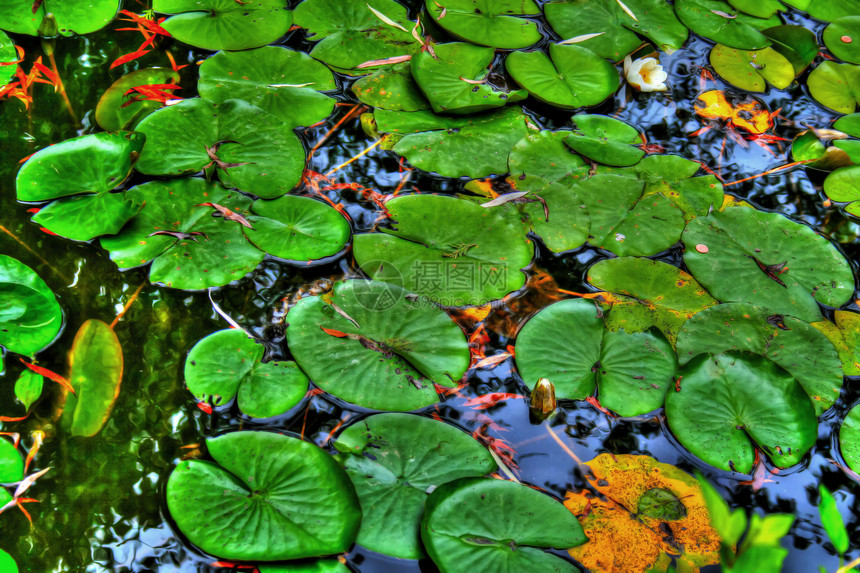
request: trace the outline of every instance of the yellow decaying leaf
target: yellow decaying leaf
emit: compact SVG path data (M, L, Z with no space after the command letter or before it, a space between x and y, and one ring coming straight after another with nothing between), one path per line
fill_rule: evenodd
M759 103L754 101L733 106L726 98L723 92L719 90L712 90L702 94L697 98L698 102L695 106L695 110L698 115L706 119L724 119L736 127L755 135L761 135L774 126L770 112Z
M860 314L848 311L836 310L834 316L836 324L823 320L811 324L825 335L834 345L842 362L844 373L849 376L860 375L860 357L857 353L858 342L860 342Z
M665 571L675 556L677 572L684 573L698 572L700 567L719 562L720 537L711 526L705 503L695 478L673 466L661 463L648 456L602 454L586 464L593 474L586 477L590 484L606 498L602 499L588 492L568 493L565 504L579 519L589 539L587 543L569 550L570 555L588 569L609 573L632 573L650 571ZM664 520L639 513L639 501L645 493L655 489L661 489L673 494L683 505L687 515L675 520Z

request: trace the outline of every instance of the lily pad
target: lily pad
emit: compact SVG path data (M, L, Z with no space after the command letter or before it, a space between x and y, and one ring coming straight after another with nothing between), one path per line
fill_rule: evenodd
M309 562L293 562L283 565L270 565L260 564L258 567L260 573L351 573L351 569L336 559L321 559Z
M308 30L308 39L317 43L309 53L312 57L334 67L338 71L354 74L365 74L367 70L355 69L360 63L416 53L421 46L410 32L416 24L408 19L406 8L393 0L304 0L294 11L295 24ZM381 14L396 26L389 23L376 14Z
M459 381L469 364L468 344L462 331L443 311L422 297L418 297L392 284L357 279L336 284L332 295L304 297L290 311L286 337L294 358L315 384L339 398L364 407L382 410L412 410L435 403L439 399L433 384L452 387Z
M833 127L835 129L843 132L852 137L860 137L860 113L853 114L841 117L834 122Z
M571 109L598 104L614 93L620 85L620 81L617 69L602 57L581 46L552 44L548 47L550 56L541 51L526 52L520 51L511 53L506 60L506 67L511 76L532 95L542 101L563 109Z
M578 517L590 541L569 551L571 556L592 571L664 571L674 556L680 571L698 571L699 567L719 562L719 537L712 527L704 497L696 479L680 469L647 456L604 453L584 464L590 471L583 472L590 486L603 496L597 497L587 490L578 493L568 492L565 497L565 506Z
M70 371L69 382L76 393L67 395L61 421L62 426L74 436L91 437L98 433L110 415L115 401L119 394L124 364L122 348L114 332L108 324L95 319L90 319L85 322L76 333L69 356Z
M809 15L820 20L829 21L833 21L843 17L852 16L857 14L857 6L855 0L783 0L784 3L809 13Z
M517 336L515 351L516 365L523 380L531 386L541 378L547 378L554 384L559 398L584 400L598 390L598 398L601 404L623 416L634 416L647 413L661 406L667 389L672 382L676 367L674 352L666 340L650 332L627 333L620 330L615 332L607 330L598 307L592 302L581 298L558 302L541 310L525 324Z
M476 44L506 49L517 49L527 47L539 41L542 36L535 21L516 16L540 16L540 9L533 0L426 0L425 5L427 11L438 25L454 36Z
M630 166L641 160L645 153L642 149L632 146L642 142L638 130L625 122L606 116L585 114L573 116L574 129L570 136L565 140L570 147L585 157L606 165L615 166Z
M241 411L252 418L267 418L282 414L300 402L308 389L308 379L293 361L279 361L261 362L265 350L263 346L254 342L242 330L228 329L218 331L203 338L191 349L185 363L184 374L187 387L197 399L219 406L229 401L238 394L238 404Z
M395 152L406 157L413 166L426 171L433 171L447 177L462 177L478 178L507 172L507 162L511 149L527 134L526 117L519 106L509 106L493 112L461 118L440 116L428 111L404 112L377 110L374 114L379 132L403 135L394 148Z
M327 204L307 197L284 196L273 200L257 200L251 206L251 212L255 214L247 218L254 228L243 228L246 237L258 248L276 257L296 261L311 261L325 258L336 254L343 249L350 237L350 224L342 214Z
M411 63L407 62L386 67L359 79L351 85L351 89L355 95L361 102L376 108L395 111L417 111L430 109L431 105L424 96L414 79L411 70Z
M720 44L742 50L757 50L769 47L772 42L760 31L783 24L777 16L764 19L737 12L727 3L721 0L679 0L675 4L675 11L680 21L693 32Z
M776 314L766 308L744 303L731 303L711 307L698 313L686 322L678 335L677 350L679 362L683 365L699 354L705 353L716 354L729 350L745 351L761 355L781 366L799 382L812 401L817 415L821 414L831 406L839 396L843 375L840 359L832 343L817 329L804 321L788 316Z
M12 62L16 62L19 60L17 51L14 42L0 29L0 66L5 66L6 70L8 73L0 77L5 85L7 78L13 77L16 67L12 65Z
M533 202L522 205L522 212L527 216L526 221L534 233L539 236L547 247L554 252L562 252L575 249L585 244L589 237L589 213L586 203L576 194L576 188L559 183L553 183L525 197Z
M527 94L523 89L507 93L485 83L490 65L494 57L494 50L460 42L435 45L433 53L422 52L414 56L411 61L411 72L416 82L432 106L433 112L440 113L469 114L504 106L509 101L514 102L525 98Z
M0 255L0 345L9 351L28 356L32 356L50 344L59 334L63 321L62 312L54 294L44 281L31 269L15 259L5 255Z
M115 81L102 95L96 107L95 118L100 127L108 131L116 131L124 129L133 129L136 124L147 115L162 106L160 102L147 99L136 101L127 92L136 87L145 85L174 84L179 81L179 74L175 70L164 68L144 68L125 75Z
M161 282L174 288L195 290L224 285L246 275L262 261L264 253L248 242L242 233L243 226L237 221L212 217L217 210L203 203L216 204L247 216L251 201L245 197L199 178L184 178L172 180L148 182L130 189L127 193L132 199L147 203L139 214L116 236L101 238L101 246L110 252L111 259L122 269L135 267L152 262L149 277L153 283Z
M5 573L20 573L16 562L12 556L4 550L0 549L0 571L3 571Z
M0 438L0 483L14 483L24 479L24 459L12 442L4 438Z
M774 313L792 315L808 322L820 319L821 314L818 302L837 308L851 298L854 288L854 276L849 264L835 246L807 226L779 214L743 208L717 211L706 217L699 217L689 223L682 236L685 247L684 260L692 275L717 299L724 302L747 302L772 309Z
M558 131L542 130L530 132L512 148L508 158L509 176L506 181L518 190L536 190L541 189L554 182L571 182L574 175L581 175L586 162L564 142L571 132L562 130Z
M292 13L286 9L286 3L282 0L247 0L239 3L234 0L153 0L152 9L157 12L175 15L168 18L162 25L177 40L205 50L242 50L263 46L277 40L287 32L292 22Z
M477 478L465 478L442 485L433 492L427 502L421 525L421 535L427 552L440 570L450 573L464 573L472 571L516 571L522 573L570 573L579 571L575 566L556 556L541 550L546 547L565 549L585 543L587 539L575 517L558 501L522 484L501 480Z
M769 18L779 11L783 11L787 8L778 0L728 0L729 4L738 10L747 14L761 18Z
M64 36L89 34L102 28L113 20L119 8L120 0L92 0L86 4L73 0L45 0L37 3L32 0L5 0L0 7L0 29L13 33L33 35L40 35L40 29L47 14L52 14L56 20L57 31Z
M236 52L221 51L204 61L199 70L198 91L200 96L211 101L222 103L234 98L243 100L268 112L276 117L289 129L312 125L326 118L332 113L336 100L320 92L338 89L332 74L327 67L306 54L278 46L267 46L261 48Z
M810 73L807 79L807 85L811 96L820 104L839 113L847 114L854 112L860 100L860 67L850 64L839 64L829 61L824 61Z
M834 314L835 322L823 321L811 323L816 328L823 333L835 347L842 363L843 372L847 376L860 376L860 314L848 311L836 310Z
M839 446L841 455L849 467L856 472L860 471L860 406L854 405L845 417L839 432Z
M798 134L792 143L791 152L794 161L809 161L803 167L825 171L832 171L841 167L850 166L852 162L847 153L835 146L826 147L813 130L807 130Z
M784 25L766 29L761 32L772 41L772 48L792 63L795 71L795 76L800 74L813 62L819 51L819 47L814 33L802 26L796 25Z
M577 43L603 57L618 62L642 43L637 33L645 36L661 50L670 53L680 48L688 37L687 28L678 20L671 6L660 0L625 0L624 5L634 14L635 19L617 3L600 0L566 0L548 3L545 7L545 14L552 28L565 40L599 33L601 35L585 39Z
M524 233L512 224L499 212L481 207L469 201L438 195L411 195L390 200L385 205L395 226L380 233L364 233L354 236L354 255L358 264L371 278L402 286L410 291L422 294L445 306L479 305L501 298L525 285L525 275L520 271L531 262L534 249Z
M200 98L191 98L152 113L139 123L136 129L146 135L147 141L136 167L141 173L152 175L179 175L197 172L212 165L224 184L263 198L275 198L287 193L300 181L305 162L305 150L296 135L265 111L242 100L230 100L217 104Z
M18 379L16 380L14 389L16 398L22 403L25 409L29 411L31 406L41 395L43 389L44 377L28 369L22 372Z
M620 295L613 298L606 324L610 330L624 329L629 332L645 330L652 325L657 327L673 345L683 324L697 313L718 303L691 275L667 263L641 258L622 257L600 261L588 269L587 281L599 289Z
M707 355L696 358L681 370L680 391L667 392L665 409L668 425L681 444L700 459L720 469L748 474L752 470L756 447L763 451L775 466L784 468L798 463L815 443L817 435L817 422L812 403L797 381L787 372L774 363L762 357L735 352L728 352L713 357Z
M419 522L429 493L442 484L461 478L482 476L497 469L497 465L485 447L468 434L449 424L416 415L394 413L371 416L351 425L341 433L333 445L341 453L338 458L355 486L362 507L363 521L356 543L371 550L403 559L418 559L425 556L420 540Z
M715 71L725 80L731 84L746 91L759 92L766 92L768 84L780 90L788 87L794 79L795 75L794 67L791 62L774 49L768 48L753 51L739 50L718 44L710 52L709 60Z
M347 551L357 535L361 518L358 500L348 477L329 454L315 445L289 436L266 432L240 431L206 439L207 448L214 461L188 460L180 462L168 479L166 489L167 507L179 530L197 547L221 559L259 561L274 561L327 555Z
M833 201L850 203L846 207L846 211L853 212L860 207L860 188L857 187L860 182L860 165L853 165L844 167L835 170L825 178L823 186L824 191L828 198Z

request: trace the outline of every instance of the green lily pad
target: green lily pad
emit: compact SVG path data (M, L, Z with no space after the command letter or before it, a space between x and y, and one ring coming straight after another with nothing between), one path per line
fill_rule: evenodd
M261 564L258 568L260 573L351 573L351 569L336 559L322 559L309 562L293 562L283 565L269 565Z
M710 52L709 60L715 71L725 80L731 84L746 91L763 92L767 90L767 86L771 85L777 89L785 89L793 82L795 75L794 67L791 62L774 49L768 48L753 51L739 50L718 44Z
M550 56L541 51L526 52L518 51L508 55L505 65L510 75L532 95L540 100L563 109L571 109L598 104L614 93L621 84L617 69L602 57L581 46L552 44L548 47Z
M545 245L553 252L562 252L575 249L583 245L588 240L590 218L586 203L577 195L575 186L570 186L559 183L553 183L526 196L526 199L533 199L530 203L524 204L521 208L532 231L541 238ZM540 197L538 201L533 200Z
M308 30L308 39L317 42L309 55L333 67L338 71L353 74L364 74L367 70L355 69L360 63L416 53L421 46L411 33L416 23L408 19L406 8L393 0L304 0L294 11L295 24ZM378 16L374 10L398 26L391 25Z
M846 415L839 432L839 444L840 452L842 456L849 468L856 472L860 471L860 408L856 404Z
M24 459L12 442L4 438L0 438L0 483L14 483L24 479Z
M444 312L424 298L413 295L393 284L362 280L354 280L336 284L332 296L305 297L291 310L286 336L293 356L315 384L343 400L365 407L383 410L411 410L435 403L438 399L434 385L454 386L469 365L468 345L462 331Z
M850 161L855 164L860 164L860 141L856 140L839 140L833 142L833 146L845 153Z
M147 204L116 237L102 237L101 246L110 252L111 259L122 269L135 267L152 262L149 277L153 283L159 282L174 288L195 290L224 285L246 275L262 261L264 253L245 240L240 222L211 216L217 210L203 203L217 204L246 216L251 203L250 199L198 178L184 178L172 180L148 182L130 189L127 193L133 199Z
M660 50L670 53L680 48L688 37L687 28L678 20L671 6L660 0L625 0L624 4L636 16L635 20L616 2L606 2L602 0L566 0L546 3L545 14L552 28L565 40L597 33L601 35L580 41L577 45L587 48L604 58L619 62L642 43L636 33L646 36Z
M263 198L275 198L287 193L300 181L305 162L305 150L296 135L265 111L244 101L231 99L223 103L215 103L199 98L191 98L152 113L139 123L136 129L148 137L136 167L141 173L152 175L178 175L194 173L213 165L222 183Z
M784 25L762 30L763 34L771 40L772 48L792 63L796 76L802 72L813 62L819 51L819 47L814 32L802 26L796 25Z
M161 107L161 102L145 99L138 101L131 99L133 94L126 94L130 89L144 85L177 83L179 79L179 74L171 69L163 68L144 68L125 75L115 81L102 95L96 107L95 116L97 123L104 129L108 131L117 131L123 129L133 129L136 124L147 115Z
M791 151L794 161L809 161L803 167L825 171L832 171L841 167L849 166L853 163L847 153L838 147L832 146L826 147L813 130L806 130L797 135L792 143Z
M656 326L673 345L683 324L697 313L718 303L691 275L670 264L643 258L622 257L600 261L588 269L587 282L600 289L620 295L619 300L614 301L606 321L607 326L611 331L623 328L628 332L645 330L652 325Z
M860 67L850 64L839 64L829 61L824 61L810 73L807 79L807 85L811 96L820 104L839 113L848 114L854 112L860 100Z
M546 547L565 549L585 543L587 539L576 517L556 500L522 484L501 480L477 478L464 478L441 486L433 492L427 502L421 524L421 535L427 552L439 569L448 573L465 573L477 571L516 571L520 573L571 573L579 571L573 564L540 549Z
M167 507L179 530L197 547L221 559L259 561L273 561L321 556L347 551L358 532L361 516L358 500L347 475L327 452L312 444L289 436L267 432L237 431L206 439L207 448L214 461L188 460L180 462L168 479L166 489Z
M679 361L683 365L701 353L717 354L729 350L737 350L759 354L781 366L797 380L809 396L818 415L828 409L839 396L843 378L840 358L832 343L817 329L804 321L788 316L776 314L766 308L744 303L730 303L711 307L698 313L687 321L679 333L676 347Z
M784 3L809 13L809 15L820 20L831 22L843 17L852 16L857 14L857 5L855 0L782 0Z
M292 13L286 9L286 3L281 0L246 0L240 3L233 0L153 0L152 9L157 12L175 15L168 18L162 25L177 40L205 50L242 50L263 46L277 40L287 32L292 22Z
M485 48L460 42L435 45L432 55L429 51L416 54L411 61L411 72L416 82L430 103L434 112L439 113L469 114L504 106L509 101L514 102L525 98L527 94L523 89L507 93L485 83L494 54L493 48Z
M359 79L351 85L351 90L362 103L381 109L396 111L417 111L430 109L431 105L424 96L414 79L411 70L411 63L406 62L380 69L369 75Z
M724 302L747 302L771 309L774 313L792 315L808 322L820 319L821 313L817 302L838 308L852 297L854 288L854 276L849 264L833 244L805 225L795 222L780 214L743 208L712 212L709 216L696 218L689 223L682 236L685 247L684 260L691 273L716 298Z
M99 432L110 415L115 401L119 394L124 364L122 348L114 332L108 324L95 319L90 319L85 322L76 333L69 356L70 369L69 382L76 393L67 395L61 421L62 427L75 436L90 437Z
M606 165L615 166L630 166L641 160L646 152L632 145L641 143L639 131L629 124L607 116L583 114L573 116L574 129L570 136L565 140L570 147L585 157Z
M841 117L834 122L833 128L846 134L852 137L860 137L860 113L856 113Z
M361 269L373 279L399 285L410 291L422 294L445 306L476 305L499 299L525 285L525 276L521 271L532 259L534 248L524 233L497 211L486 209L466 200L434 195L412 195L392 199L385 204L395 227L379 233L364 233L354 236L354 256Z
M834 314L835 324L828 321L819 321L811 324L829 339L838 352L842 365L843 372L847 376L860 376L860 314L848 311L836 310Z
M0 255L0 343L6 350L27 356L32 356L50 344L58 335L62 326L63 314L54 294L44 281L31 269L15 259L5 255Z
M12 556L4 550L0 549L0 571L3 571L5 573L19 573L19 570L17 564Z
M508 158L509 176L506 181L518 190L539 190L554 182L571 182L574 175L581 176L586 162L563 142L571 133L563 130L559 131L540 130L530 132L512 148Z
M526 123L527 118L519 106L509 106L492 112L462 118L441 116L428 111L404 112L377 110L374 114L379 132L404 135L393 148L395 152L406 157L413 166L426 171L433 171L447 177L462 177L478 178L507 172L507 161L511 150L527 133Z
M771 42L760 30L783 24L778 17L760 18L737 12L727 3L721 0L678 0L675 4L675 11L681 22L694 32L717 43L741 50L758 50L770 46Z
M281 361L261 362L265 350L263 346L254 342L242 330L229 329L217 331L205 337L192 348L186 360L184 370L185 382L190 392L198 399L219 406L231 400L238 394L238 404L241 411L252 418L267 418L282 414L300 402L308 389L308 379L293 361Z
M41 395L43 389L44 377L30 370L24 370L16 381L14 390L16 398L22 403L25 409L29 411L31 406Z
M516 365L523 380L531 386L541 378L547 378L555 385L557 397L582 400L592 395L597 387L600 404L624 416L634 416L647 413L662 405L666 391L672 382L676 367L674 351L665 339L650 332L631 333L607 330L599 308L592 302L581 298L558 302L540 311L525 324L517 335L515 351Z
M14 42L0 29L0 65L5 65L5 69L8 73L1 76L0 77L5 85L7 79L13 77L16 67L10 64L19 60L17 51Z
M338 89L332 74L327 67L306 54L278 46L267 46L261 48L236 52L221 51L206 60L199 69L198 91L200 96L211 101L222 103L230 99L241 99L268 112L276 117L289 129L312 125L326 118L332 113L336 100L320 92Z
M58 235L74 240L87 241L99 236L117 234L129 220L138 213L142 205L128 198L125 192L105 192L94 195L81 195L57 200L40 209L31 219L35 223Z
M327 204L307 197L285 196L272 200L257 200L251 205L251 210L255 215L248 218L254 228L243 228L246 237L258 248L276 257L297 261L311 261L335 255L343 249L350 237L350 224L342 214Z
M482 476L497 469L496 462L484 446L469 435L454 426L428 418L408 414L392 413L371 416L351 425L341 433L333 445L341 453L338 458L355 486L362 507L363 521L356 543L371 550L403 559L418 559L425 556L420 540L419 522L428 496L436 487L459 478Z
M828 198L834 201L851 203L845 208L858 205L860 198L860 165L850 165L852 166L842 167L833 171L825 178L823 186L824 191Z
M538 42L542 37L535 21L516 16L540 16L540 9L533 0L426 0L425 5L427 11L439 26L454 36L475 44L497 48L514 49L524 48Z
M681 444L700 459L720 469L749 474L753 467L756 446L763 451L775 466L784 468L798 463L815 443L817 435L817 421L811 401L795 379L776 364L762 357L735 352L729 352L715 356L705 355L693 360L681 370L680 391L667 392L665 409L668 425Z
M778 0L728 0L729 4L736 9L741 11L747 14L761 18L769 18L779 11L785 11L785 6Z
M56 20L57 31L64 36L89 34L102 28L113 20L119 8L120 0L93 0L84 4L76 0L46 0L37 4L32 0L5 0L0 7L0 29L13 33L32 35L39 35L40 29L47 14L52 14Z

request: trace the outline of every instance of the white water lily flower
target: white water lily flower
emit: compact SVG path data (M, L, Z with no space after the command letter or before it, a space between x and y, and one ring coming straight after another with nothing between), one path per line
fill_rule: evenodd
M629 85L642 92L664 91L668 89L665 81L669 76L663 69L658 60L652 57L640 58L633 61L628 54L624 61L624 71L626 79Z

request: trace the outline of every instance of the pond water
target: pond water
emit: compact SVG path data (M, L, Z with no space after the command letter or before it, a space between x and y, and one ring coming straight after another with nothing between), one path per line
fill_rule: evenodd
M52 469L28 492L40 502L28 505L33 528L18 510L0 516L1 544L27 572L207 572L228 570L184 542L166 515L163 487L172 467L207 437L227 429L262 427L299 434L326 448L334 429L367 413L324 395L309 397L288 413L262 424L241 416L235 406L206 415L183 385L182 368L186 354L201 337L226 326L212 302L265 343L269 359L289 357L286 346L271 339L267 326L279 301L315 279L356 276L350 251L323 265L296 267L270 258L246 278L210 292L186 292L148 284L146 268L120 272L97 244L77 243L44 233L29 220L28 206L16 202L14 178L22 158L51 143L99 130L92 117L99 96L124 70L108 70L111 61L137 48L139 37L113 23L99 33L56 41L57 64L79 122L74 121L49 86L36 86L34 103L29 113L16 101L0 102L0 249L35 269L55 292L65 313L65 328L55 343L39 356L39 365L63 373L74 332L89 317L110 322L141 284L144 289L115 328L126 357L122 389L109 421L95 438L70 438L56 424L58 387L50 384L26 421L1 425L2 430L19 432L28 446L33 430L47 434L32 467ZM690 455L669 433L663 415L613 420L585 402L564 402L548 425L582 461L602 452L646 454L691 472L697 467L726 494L732 505L758 512L786 512L797 518L784 544L790 551L783 571L805 573L822 566L833 572L839 561L821 526L816 507L819 482L834 491L852 539L859 542L857 484L832 463L840 460L834 433L844 415L860 396L853 381L848 381L838 402L820 421L818 443L801 464L775 474L758 490L742 483L744 476L718 471ZM702 161L730 183L788 162L787 141L743 147L717 127L695 138L689 135L704 126L694 113L692 104L704 88L740 93L720 80L702 79L711 43L693 38L682 51L660 57L673 89L667 93L637 94L626 87L590 112L609 114L635 125L667 152ZM483 412L463 405L467 398L493 392L529 394L508 359L492 368L469 372L463 396L450 396L437 407L424 409L471 432L480 428L487 414L505 431L488 430L513 448L519 478L559 497L585 484L575 461L553 441L543 425L532 423L523 400L507 400ZM859 226L835 207L824 207L820 178L799 167L725 188L729 193L810 224L832 239L853 262L860 253ZM780 109L772 134L789 140L808 126L827 127L836 116L810 101L802 77L789 89L756 95L771 110ZM609 253L590 246L556 256L539 243L532 273L546 272L561 289L577 292L593 290L585 281L586 268ZM353 182L390 194L403 177L395 154L375 149L332 176L338 182ZM343 125L312 158L307 169L324 174L373 143L354 118ZM494 309L488 320L516 326L561 296L546 289L526 288L508 304ZM368 572L433 570L432 563L399 561L357 548L347 557L351 569ZM328 198L347 207L355 232L371 230L378 215L374 205L352 190L328 191ZM191 65L182 73L182 98L195 96L196 63L209 54L169 40L161 45ZM462 192L465 181L413 172L406 189L448 194ZM12 385L24 366L9 358L0 381L0 415L20 415ZM524 106L535 122L546 128L562 127L570 116L530 100ZM351 108L344 104L323 125L298 131L308 150ZM513 340L492 332L485 355L502 353ZM298 29L277 43L304 51L310 46ZM42 51L38 40L15 35L31 60ZM356 101L347 88L352 80L341 75L338 99L346 105ZM820 32L824 25L795 13L785 19ZM680 262L680 246L657 257L670 262ZM124 71L153 64L144 58ZM127 0L125 8L140 12L139 3ZM860 554L850 549L848 560Z

